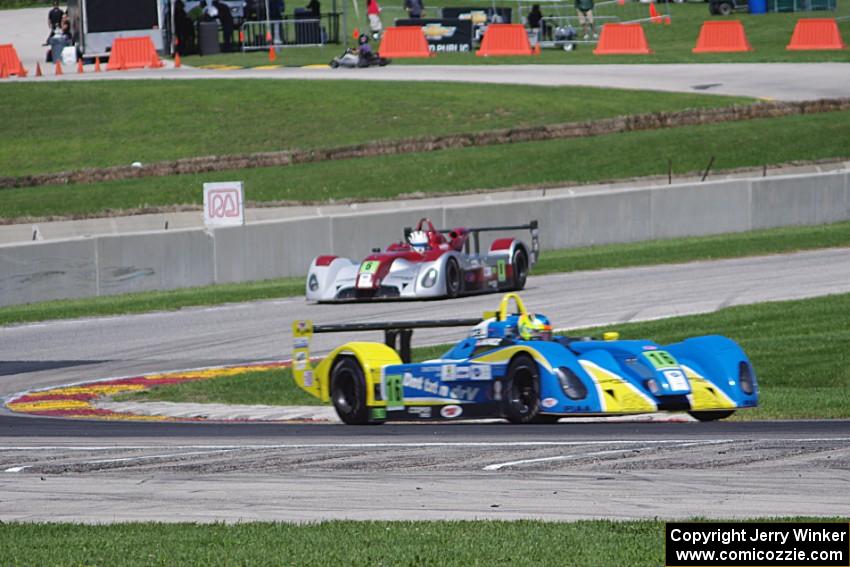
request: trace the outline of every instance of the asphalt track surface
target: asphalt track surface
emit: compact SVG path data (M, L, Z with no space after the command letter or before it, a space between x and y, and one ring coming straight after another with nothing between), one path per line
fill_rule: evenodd
M772 100L809 100L845 97L850 93L850 63L796 63L736 64L570 65L433 65L425 66L401 65L378 68L345 70L324 68L299 68L220 70L189 68L100 73L66 74L60 77L51 75L23 81L86 81L144 79L183 80L222 79L279 79L450 82L554 86L582 86L742 96Z
M580 423L520 427L503 424L413 424L355 428L337 425L105 423L5 416L0 417L0 520L128 521L132 520L195 521L362 519L535 518L747 517L773 515L846 515L850 507L850 422ZM323 323L360 320L466 317L494 307L499 296L487 295L451 301L308 306L301 298L161 313L15 326L0 329L0 391L5 395L23 389L133 373L285 357L290 344L289 322L306 316ZM559 327L576 327L710 311L731 305L850 292L850 249L831 249L788 255L533 277L523 295L530 309L548 314ZM433 331L416 333L413 344L443 342L451 338ZM317 337L317 352L323 352L349 337Z

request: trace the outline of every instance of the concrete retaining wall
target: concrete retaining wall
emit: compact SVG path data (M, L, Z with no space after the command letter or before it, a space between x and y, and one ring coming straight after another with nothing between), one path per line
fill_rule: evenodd
M0 246L0 306L55 299L84 297L304 275L313 257L328 253L356 258L402 237L404 226L412 226L421 217L429 217L442 227L516 224L537 218L541 227L541 247L545 250L600 244L714 234L793 225L815 225L850 219L850 171L675 185L645 188L567 192L533 198L395 211L296 218L206 231L202 229L177 230ZM484 235L481 241L483 251L496 235ZM516 236L527 239L528 233L516 232Z

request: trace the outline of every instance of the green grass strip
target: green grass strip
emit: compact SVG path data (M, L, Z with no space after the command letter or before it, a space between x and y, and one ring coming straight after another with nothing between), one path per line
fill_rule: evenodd
M739 412L734 419L763 419L850 418L850 328L846 323L846 313L850 312L850 294L811 299L732 307L714 313L614 326L623 339L648 339L665 344L695 336L715 334L727 336L738 342L752 360L760 386L760 407ZM238 378L220 378L200 382L164 386L147 392L129 395L121 399L280 405L317 404L316 400L301 392L294 384L288 369L245 374ZM448 349L448 344L416 349L414 358L421 361L440 356ZM582 336L601 336L602 331L613 328L575 330L568 334ZM567 325L567 321L552 321L557 328Z
M281 523L194 524L134 523L101 525L12 523L0 525L0 562L6 565L47 567L57 565L106 565L121 567L166 565L174 567L188 565L317 566L337 565L356 566L517 566L568 565L576 567L617 565L656 566L664 564L664 522L656 520L622 522L603 520L563 523L523 520L519 521L444 521L440 522L388 521L333 521L298 525ZM783 518L779 521L847 522L840 518ZM563 498L565 508L570 504L569 489L552 498Z
M845 246L850 245L850 221L828 225L791 227L704 237L697 237L568 249L543 252L532 273L536 275L565 272L750 256ZM5 325L48 320L172 310L188 307L288 297L304 294L305 279L301 277L221 285L160 292L148 292L80 299L51 301L0 308L0 325Z
M384 140L597 119L644 112L723 106L751 101L741 97L721 97L703 94L660 93L611 89L446 83L261 80L115 81L4 84L0 90L0 108L5 109L2 130L11 134L0 138L0 171L5 176L78 170L83 168L174 160L178 158L337 146ZM62 100L63 113L54 112L54 100Z
M666 174L670 158L674 174L680 175L705 169L711 157L715 157L713 171L805 160L850 157L850 112L829 113L606 135L596 137L457 149L397 156L384 156L288 166L75 185L0 190L0 210L7 219L59 215L98 215L108 211L183 204L202 204L202 183L214 181L244 180L247 201L330 202L349 199L384 200L413 195L422 196L544 184L589 183L615 179Z

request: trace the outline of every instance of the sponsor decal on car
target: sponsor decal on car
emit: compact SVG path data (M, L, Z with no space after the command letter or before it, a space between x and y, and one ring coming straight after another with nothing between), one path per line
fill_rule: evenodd
M685 376L684 373L679 370L674 369L672 370L666 370L662 372L671 389L675 391L683 390L688 391L690 388L688 381Z
M421 407L417 406L407 407L407 414L420 418L428 419L432 417L432 408L427 406Z
M443 406L440 411L440 415L444 418L450 419L458 417L462 415L463 411L462 407L457 405L449 405L447 406Z
M559 402L554 398L545 398L541 401L541 405L545 408L551 408L555 406Z

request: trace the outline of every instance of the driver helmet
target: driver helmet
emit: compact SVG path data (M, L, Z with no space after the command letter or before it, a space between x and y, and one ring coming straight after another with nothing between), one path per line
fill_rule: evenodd
M552 327L550 321L545 316L537 314L525 314L519 317L517 325L518 333L522 339L527 341L534 340L551 340L552 334Z
M428 249L429 241L428 234L424 231L419 230L411 232L408 238L409 243L412 248L417 251L422 252Z
M361 45L369 43L369 36L364 33L359 35L358 39L358 43Z

